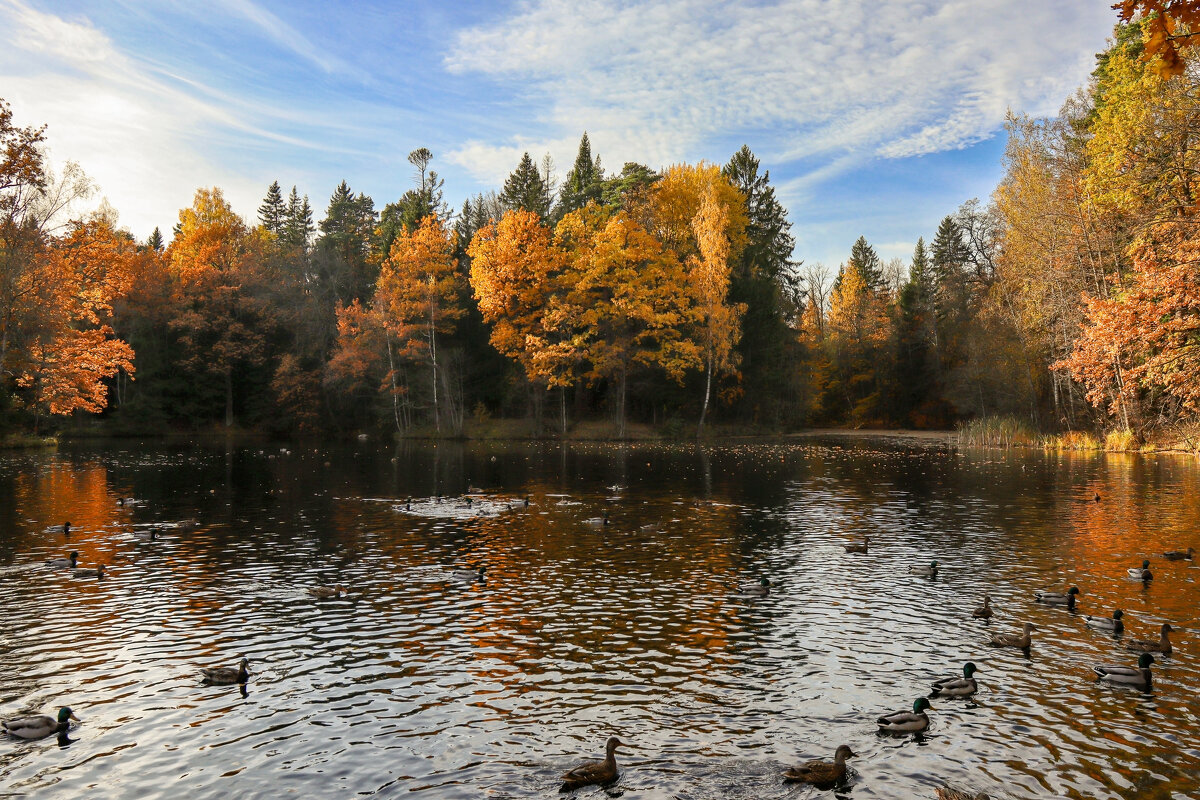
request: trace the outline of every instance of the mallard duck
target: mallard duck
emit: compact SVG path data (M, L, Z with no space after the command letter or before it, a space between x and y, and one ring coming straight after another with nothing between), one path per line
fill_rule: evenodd
M67 558L50 559L45 562L46 566L57 568L69 568L74 569L77 565L78 555L78 551L72 551Z
M1046 592L1044 591L1035 593L1035 601L1040 603L1052 605L1065 605L1069 611L1075 611L1076 596L1082 593L1078 588L1073 586L1066 593Z
M481 566L476 569L456 568L449 569L451 575L457 579L469 581L485 581L485 576L486 566Z
M868 554L869 540L869 536L865 535L864 534L862 544L848 544L844 545L845 552L850 553L855 553ZM819 762L811 762L814 763L821 763Z
M566 791L583 786L590 785L612 783L618 776L618 770L615 758L615 749L623 744L616 736L609 738L606 744L606 758L602 761L587 761L566 772L562 777L563 783L562 790Z
M914 702L912 712L904 711L878 717L877 724L882 731L897 732L919 732L927 729L930 722L925 710L936 710L931 705L926 697L919 697Z
M942 696L953 697L962 697L971 695L977 692L978 688L977 682L972 676L977 670L976 664L968 661L963 668L963 678L951 677L939 680L932 684L932 690L929 696L934 697Z
M1148 581L1152 580L1153 576L1149 568L1150 564L1149 559L1144 559L1141 568L1129 568L1127 571L1128 576L1132 578L1144 581Z
M60 707L57 720L47 715L33 715L0 721L0 725L7 734L23 739L39 739L53 734L67 731L69 727L69 720L80 721L69 707Z
M738 593L744 595L765 596L769 594L771 584L770 580L765 577L760 577L757 582L743 584L738 587Z
M1150 666L1156 659L1149 653L1142 653L1140 657L1136 668L1124 666L1108 666L1098 665L1093 667L1100 680L1112 683L1137 687L1148 691L1152 685Z
M936 577L938 573L938 561L934 560L929 566L913 566L909 567L909 573L925 577Z
M1123 611L1118 609L1113 612L1112 618L1092 616L1085 616L1085 625L1095 629L1108 632L1114 635L1119 635L1124 631L1123 615Z
M101 563L94 568L80 568L74 569L72 573L74 577L94 577L100 579L104 578L105 569L105 565Z
M1023 627L1023 634L1019 636L1015 634L993 634L989 643L991 646L1002 647L1013 647L1024 650L1028 650L1031 646L1031 631L1036 630L1036 626L1031 623L1025 623Z
M848 745L840 745L835 752L833 762L821 760L812 760L786 770L782 773L786 782L801 782L821 786L832 786L844 780L847 772L846 759L857 756Z
M158 532L155 530L142 530L134 532L134 537L142 541L155 541L158 537Z
M976 609L972 614L973 618L990 619L993 615L993 611L990 604L990 596L985 595L982 606Z
M50 533L62 533L69 536L72 525L68 520L61 525L51 526L45 530Z
M1172 646L1168 635L1173 629L1169 623L1162 623L1160 637L1157 641L1153 640L1131 640L1126 642L1126 648L1133 651L1152 652L1160 652L1165 655L1170 655L1172 651Z
M1190 547L1185 551L1169 551L1162 554L1166 559L1174 561L1179 560L1193 560L1194 549Z
M589 518L584 520L584 524L593 527L599 527L608 526L610 523L610 517L609 512L606 508L603 512L601 517L595 518Z
M990 800L989 795L983 792L974 793L945 786L939 787L935 790L938 800Z
M248 659L242 658L238 668L227 667L201 668L200 672L204 683L220 685L243 684L247 682L249 676L248 669Z
M306 589L307 593L313 597L319 599L327 599L336 598L348 592L345 586L338 585L333 586L322 586L310 587Z

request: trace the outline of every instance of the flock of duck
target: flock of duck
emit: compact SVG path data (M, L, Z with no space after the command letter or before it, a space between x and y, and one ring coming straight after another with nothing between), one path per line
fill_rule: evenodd
M881 733L918 735L929 727L930 698L965 698L979 691L975 675L980 669L972 661L964 664L961 676L955 675L934 682L928 695L916 698L911 709L878 716L875 723ZM1170 623L1163 623L1157 640L1125 640L1126 650L1140 653L1136 666L1120 665L1097 665L1092 668L1100 681L1148 691L1152 688L1151 664L1155 663L1154 652L1168 657L1172 651ZM811 760L783 771L784 781L804 783L828 790L847 781L847 760L856 756L850 745L837 746L832 760ZM606 741L604 760L583 762L562 775L562 792L585 786L612 784L620 775L614 752L624 744L615 735ZM0 720L0 728L9 735L23 739L38 739L67 732L72 721L80 722L70 707L61 707L56 718L40 714ZM245 685L250 676L248 659L242 658L237 667L209 667L198 670L204 685ZM1021 649L1028 657L1036 625L1025 623L1021 633L997 633L990 636L989 646ZM80 567L77 550L67 556L44 561L48 568L70 570L74 577L103 579L105 566ZM1079 588L1073 586L1063 592L1037 591L1033 601L1075 612ZM1123 610L1115 609L1111 617L1084 616L1086 626L1118 637L1124 633ZM749 596L767 596L774 584L765 576L737 587L737 593ZM945 786L936 789L940 800L988 800L985 793L972 794ZM334 599L348 593L346 586L312 586L305 591L316 599ZM465 581L483 581L486 566L449 569L450 574ZM133 533L139 540L157 539L157 529L199 524L193 519L175 523L169 523ZM1149 559L1144 559L1141 566L1128 569L1128 578L1146 582L1154 580ZM939 561L909 567L909 574L930 578L938 577ZM847 554L868 554L871 539L864 535L861 541L844 545ZM994 616L990 597L984 596L982 605L971 614L973 618L987 620ZM1162 553L1167 560L1193 560L1194 548L1185 550ZM606 509L601 517L583 521L594 528L610 525L609 513ZM46 529L70 537L71 522ZM529 497L505 505L510 510L519 504L528 509ZM404 511L413 511L411 497L404 503ZM118 505L137 504L137 500L123 499ZM473 502L468 494L463 502L469 507Z

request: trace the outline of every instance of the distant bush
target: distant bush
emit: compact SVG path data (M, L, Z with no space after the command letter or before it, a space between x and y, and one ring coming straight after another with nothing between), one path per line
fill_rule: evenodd
M1105 437L1104 444L1105 451L1123 452L1136 451L1140 449L1141 443L1138 436L1131 429L1121 429L1108 432Z
M1044 442L1044 446L1048 449L1083 451L1086 450L1098 450L1103 449L1100 440L1092 434L1084 431L1067 431L1056 436L1047 437Z
M957 429L959 445L966 446L1000 447L1025 446L1036 444L1038 436L1029 423L1015 416L996 416L980 418L960 423Z

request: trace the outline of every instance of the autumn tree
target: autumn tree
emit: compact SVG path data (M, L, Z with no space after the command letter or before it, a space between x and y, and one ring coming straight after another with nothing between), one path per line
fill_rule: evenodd
M507 179L499 198L507 210L522 210L536 213L543 221L549 217L552 198L551 188L547 185L547 181L527 151L522 157L516 169Z
M441 431L438 336L451 333L464 312L460 304L460 294L464 287L453 256L454 246L451 235L436 214L424 218L411 233L403 232L396 238L381 271L375 301L383 314L386 330L398 340L401 357L427 361L431 371L432 404L435 428Z
M1150 62L1151 69L1163 79L1183 74L1187 64L1182 49L1200 43L1200 4L1195 0L1120 0L1112 6L1119 10L1121 19L1128 24L1138 18L1144 26L1146 38L1144 59Z
M574 164L564 179L555 213L559 220L566 214L581 208L589 202L599 202L602 194L604 175L599 156L593 157L588 135L585 131L582 137Z

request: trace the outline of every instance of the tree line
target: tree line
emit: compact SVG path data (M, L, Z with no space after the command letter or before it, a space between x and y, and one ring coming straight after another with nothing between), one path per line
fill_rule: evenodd
M1188 47L1178 50L1179 68L1163 69L1149 22L1119 24L1090 81L1051 120L1010 116L1003 179L988 202L967 201L918 242L910 259L885 259L861 236L835 272L797 260L787 214L754 153L744 146L725 164L680 164L657 170L633 162L608 173L583 135L574 164L559 182L551 161L524 156L498 192L475 195L452 212L429 150L411 152L412 187L383 208L342 181L317 222L308 198L272 182L252 224L236 215L218 188L199 189L167 240L158 229L143 243L118 228L111 208L72 218L71 210L92 188L76 165L52 176L44 160L45 129L16 127L8 104L0 104L0 426L43 428L48 418L101 413L108 430L141 432L236 425L279 433L331 433L379 429L459 435L471 422L500 417L527 420L537 433L566 433L580 420L608 417L622 436L628 421L656 424L676 433L700 433L712 422L744 430L782 430L817 424L944 427L975 416L1016 415L1043 429L1119 428L1143 437L1193 418L1200 407L1200 278L1193 252L1200 74Z

